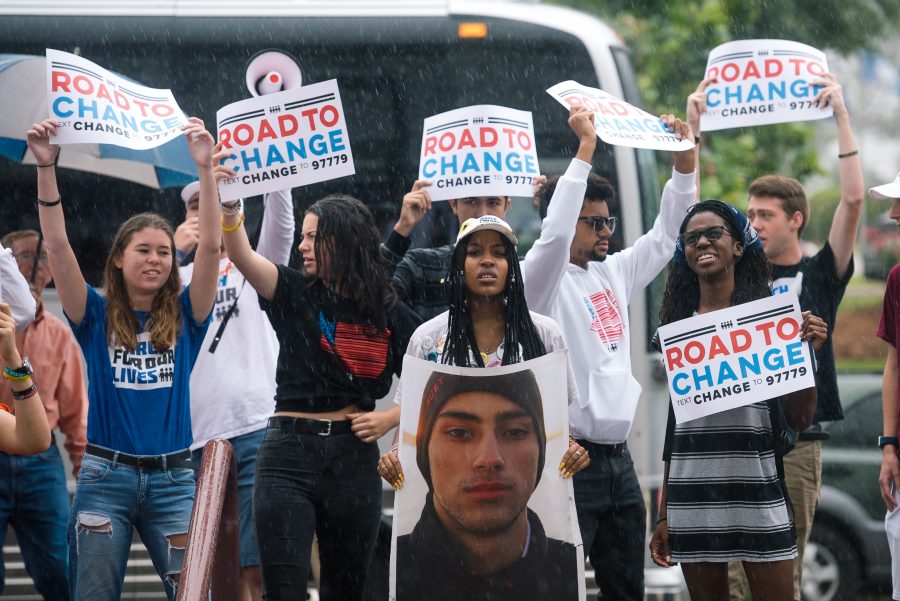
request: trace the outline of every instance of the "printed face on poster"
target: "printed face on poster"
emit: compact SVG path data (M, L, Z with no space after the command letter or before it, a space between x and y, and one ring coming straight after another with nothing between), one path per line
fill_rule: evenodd
M181 126L189 122L179 107L170 90L149 88L121 77L81 57L57 50L46 49L49 116L60 123L54 140L54 144L91 143L111 144L139 150L155 148L181 135Z
M568 412L566 382L557 375L566 371L566 353L558 352L520 364L490 368L458 368L406 356L403 364L400 457L406 481L396 495L391 560L391 600L488 598L499 581L512 587L512 598L575 600L584 598L583 555L574 504L572 481L561 477L558 467L568 445ZM494 549L489 556L481 557L486 549Z
M546 91L568 110L574 106L583 106L594 112L594 123L597 134L606 144L632 147L672 151L688 150L694 146L693 140L679 140L674 134L669 132L659 117L650 114L602 90L586 86L570 80L555 85Z
M219 191L222 202L305 185L355 174L355 169L337 79L314 84L232 103L217 111L218 138L223 150L232 153L221 162L235 171L236 177L219 181Z
M802 318L796 294L788 293L697 316L660 327L659 334L676 421L680 423L811 387L815 385L809 345L800 338Z
M702 131L712 131L742 127L822 119L832 115L832 106L822 107L816 105L815 97L822 88L811 84L822 79L828 71L826 56L821 51L800 43L781 40L741 40L720 45L710 52L704 77L717 80L706 89L707 109L701 116Z
M425 119L420 160L419 179L429 179L433 184L427 189L433 201L483 196L532 196L534 178L540 174L531 113L493 105L476 105L446 112Z

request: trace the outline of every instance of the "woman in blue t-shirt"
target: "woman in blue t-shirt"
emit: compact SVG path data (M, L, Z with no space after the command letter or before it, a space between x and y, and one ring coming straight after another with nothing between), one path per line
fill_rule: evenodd
M162 580L170 601L174 599L193 502L195 481L190 462L191 429L189 403L189 376L208 324L215 296L220 244L216 206L217 193L213 167L213 139L200 120L192 117L183 129L200 177L200 234L191 286L183 288L173 261L175 251L172 226L162 217L148 212L131 217L118 230L107 260L104 279L105 297L85 282L67 235L55 171L60 149L50 143L60 124L48 119L31 127L26 137L37 164L39 213L42 232L50 255L50 265L62 306L86 358L89 380L88 443L78 476L69 529L70 585L74 599L116 601L120 598L133 532L136 527Z
M336 194L317 201L306 211L301 230L302 271L273 263L251 249L238 202L222 204L225 245L230 259L258 294L280 344L276 373L275 415L269 421L257 458L253 503L265 595L271 600L306 599L311 543L316 532L321 564L320 599L346 601L362 599L366 575L380 522L381 486L375 468L378 457L377 445L365 442L351 430L351 414L374 410L375 400L388 394L394 373L399 374L405 347L419 321L409 308L395 300L388 275L388 266L379 251L380 237L370 212L358 199Z

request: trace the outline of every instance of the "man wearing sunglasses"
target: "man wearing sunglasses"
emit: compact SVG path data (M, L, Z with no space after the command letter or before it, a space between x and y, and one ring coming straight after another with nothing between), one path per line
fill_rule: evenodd
M521 265L529 309L552 317L559 323L568 346L581 401L570 407L570 427L572 434L590 454L591 465L574 477L575 502L584 549L593 566L602 599L642 601L644 597L643 576L646 522L646 508L626 441L633 422L641 388L631 372L628 305L654 279L671 258L681 220L696 196L694 150L674 153L674 171L663 192L659 215L650 231L629 248L607 256L617 221L610 214L616 195L609 182L590 172L597 139L592 113L582 107L573 107L568 122L579 139L579 148L566 173L542 186L540 207L543 219L541 234ZM672 115L663 116L664 125L679 138L693 139L690 128Z

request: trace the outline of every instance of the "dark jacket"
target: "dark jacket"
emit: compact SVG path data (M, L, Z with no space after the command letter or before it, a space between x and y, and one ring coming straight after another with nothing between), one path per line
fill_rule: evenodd
M393 285L400 299L407 303L425 322L448 309L448 302L446 279L454 245L447 245L435 248L423 248L409 249L410 239L392 231L381 247L381 254L394 266Z

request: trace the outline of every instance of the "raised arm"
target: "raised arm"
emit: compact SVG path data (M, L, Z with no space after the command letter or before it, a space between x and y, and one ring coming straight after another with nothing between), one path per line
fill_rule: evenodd
M839 172L841 195L839 204L835 212L828 240L834 254L837 279L843 279L849 268L857 238L858 227L861 219L865 192L861 164L851 125L849 113L844 102L842 87L832 73L824 74L824 79L813 82L809 85L824 87L819 92L815 100L824 106L832 105L838 136Z
M227 254L230 260L255 290L259 296L268 300L273 298L277 286L278 276L278 269L273 262L252 249L243 224L244 219L239 210L240 200L222 204L221 228ZM236 175L232 170L231 177Z
M403 197L398 220L385 242L381 244L380 251L383 257L396 269L404 257L411 244L410 235L415 227L424 217L431 208L432 202L429 194L426 188L432 184L430 180L424 179L415 181L411 190ZM398 292L407 293L411 291L404 288Z
M56 133L57 122L49 119L33 125L27 133L27 143L37 162L37 188L38 208L41 230L48 252L51 271L63 309L68 318L77 326L84 317L87 299L87 288L76 257L67 236L64 215L56 178L55 167L60 151L59 147L52 146L50 140Z
M528 307L534 312L549 315L559 289L559 284L570 262L570 248L574 237L577 220L583 205L587 181L597 142L597 136L593 121L593 113L582 106L571 107L568 123L579 140L578 152L564 175L558 181L541 228L541 234L521 264Z
M49 425L44 407L37 393L29 394L34 385L30 377L11 381L14 395L18 393L29 396L15 402L15 418L6 412L0 411L0 450L10 453L26 455L37 454L48 449L52 441ZM23 362L16 347L15 336L15 323L8 305L0 302L0 354L6 366L15 369L22 366Z
M717 81L713 78L708 78L701 81L695 91L690 94L687 99L686 114L686 120L693 134L696 143L693 152L697 168L696 173L697 200L699 200L700 190L700 171L699 167L700 163L701 135L701 119L702 115L706 110L706 89L712 84Z
M295 235L295 222L291 189L286 189L267 194L264 201L264 210L257 250L259 254L276 264L287 264L290 258L291 248L293 244Z
M7 303L10 307L11 314L15 321L17 330L21 332L34 320L36 307L36 303L28 282L19 270L11 250L5 249L0 244L0 301Z
M213 152L214 140L212 136L205 128L203 121L195 117L191 117L188 124L182 127L189 147L190 153L197 166L200 184L199 201L199 239L195 252L194 267L190 287L190 297L194 321L204 322L211 312L215 301L221 238L219 232L217 203L218 205L218 194L213 164Z

